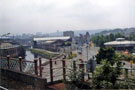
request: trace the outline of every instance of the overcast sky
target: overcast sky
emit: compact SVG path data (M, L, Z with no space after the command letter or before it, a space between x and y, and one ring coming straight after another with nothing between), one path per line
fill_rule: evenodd
M0 35L8 32L15 33L30 33L41 32L45 33L56 32L57 30L61 31L70 30L82 30L82 29L86 30L112 28L120 28L131 27L135 27L135 0L0 0Z

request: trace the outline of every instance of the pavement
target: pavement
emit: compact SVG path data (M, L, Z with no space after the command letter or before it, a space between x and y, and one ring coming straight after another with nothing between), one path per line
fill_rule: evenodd
M78 54L78 50L73 51L73 53L76 53L77 55L77 57L76 57L71 60L72 59L67 59L66 62L66 67L70 68L69 67L71 66L71 61L74 60L80 59L80 58L84 60L85 61L87 61L87 51L88 49L88 59L92 58L93 56L97 54L99 48L97 47L95 47L93 46L87 49L85 45L84 47L83 45L82 50L82 55ZM53 68L53 73L54 81L55 81L63 79L63 75L62 62L61 60L63 59L63 56L59 58L54 61L53 62L53 66L54 70ZM43 73L42 74L44 75L41 75L45 78L47 78L47 82L50 82L50 64L45 65L47 66L43 66ZM54 62L57 61L56 63ZM69 70L66 71L68 72Z
M128 68L131 69L131 65L130 62L126 61L122 61L125 63L124 68ZM135 63L133 63L132 66L133 69L135 69Z
M81 50L76 50L72 52L77 54L77 58L76 56L73 60L84 59L82 60L87 61L87 50L88 52L88 60L97 54L99 49L100 48L96 47L93 46L89 48L86 48L86 46L83 46L82 49L82 54L77 53ZM61 80L63 79L63 75L62 62L61 60L63 59L63 56L55 60L57 61L56 64L54 60L53 63L53 73L54 81ZM50 82L50 64L45 65L47 66L43 66L43 77L46 78L47 78L47 82ZM71 61L73 61L69 59L67 60L66 61L66 67L70 67L71 65ZM129 62L125 61L122 62L126 62L125 63L124 67L129 68L131 67L129 66L131 66ZM135 64L133 64L133 67L135 67Z
M53 81L62 80L63 78L63 65L62 64L63 56L55 60L51 60L54 62L52 62L53 70ZM50 64L49 63L46 65L41 67L43 67L42 74L43 79L44 78L47 78L47 82L50 82ZM66 61L65 64L66 62L66 67L70 67L71 63L70 65L70 60L64 60ZM48 59L48 61L49 61L49 60ZM55 61L56 61L56 62L55 63ZM67 72L66 71L66 73L67 73Z
M89 59L96 55L99 49L99 47L94 47L94 46L86 48L88 47L85 45L82 47L82 50L77 50L73 52L77 54L77 57L74 59L83 59L84 61L88 61ZM81 54L77 53L79 52L83 53ZM88 60L87 59L88 56Z

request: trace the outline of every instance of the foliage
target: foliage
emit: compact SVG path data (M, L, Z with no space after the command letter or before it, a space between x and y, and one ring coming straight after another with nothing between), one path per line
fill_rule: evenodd
M100 47L104 47L104 43L106 42L113 41L117 38L124 37L124 35L120 33L112 34L112 33L108 35L94 35L91 37L91 41L96 44L96 45Z
M120 55L122 60L129 61L133 60L135 63L135 55L131 55L130 53L128 54L122 53L118 53L116 54Z
M19 48L19 52L18 56L20 56L24 59L26 55L26 51L24 47L21 45Z
M114 86L116 82L118 77L119 77L121 73L121 69L119 68L122 66L117 66L121 64L117 64L116 67L112 67L114 66L110 64L111 63L106 61L108 60L103 60L102 63L103 64L95 69L97 70L94 71L92 80L93 88L99 89L103 88L106 89L110 89L114 87L112 86ZM118 61L117 63L119 63Z
M63 83L65 83L66 90L81 90L85 88L89 88L90 89L89 83L84 81L82 78L83 73L83 69L76 69L76 71L73 67L73 65L71 65L71 68L68 74L67 75L67 80Z
M68 59L73 59L71 58L77 57L77 54L76 54L71 51L69 57L68 55Z
M121 81L117 81L115 85L115 87L118 87L120 89L135 89L135 78L129 78Z
M127 39L135 41L135 32L131 32L129 38Z
M40 56L45 57L43 58L48 58L48 59L56 56L56 54L50 53L46 51L42 51L37 49L30 49L31 52Z
M92 80L93 88L100 89L100 88L109 89L114 88L114 86L117 80L121 73L121 66L122 68L121 62L122 64L121 59L121 57L117 54L115 53L114 49L110 48L101 48L97 56L96 55L97 60L102 64L100 66L96 67L95 71L94 71Z
M106 48L100 48L99 52L96 56L97 63L100 64L103 59L105 59L111 63L112 64L116 63L115 62L115 50L114 49L109 47L104 47Z

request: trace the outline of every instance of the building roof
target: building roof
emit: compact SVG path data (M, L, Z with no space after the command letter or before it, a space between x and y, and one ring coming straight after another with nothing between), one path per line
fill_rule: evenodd
M114 45L135 45L135 41L130 41L124 40L126 41L116 41L108 42L104 43L104 45L108 46L111 45L109 46Z
M126 39L124 38L116 38L116 41L124 41Z
M64 36L62 37L50 37L38 38L33 38L34 41L47 41L60 40L67 40L71 38L68 36Z
M13 45L10 43L1 43L0 45L0 49L6 49L15 48L19 46L20 45Z

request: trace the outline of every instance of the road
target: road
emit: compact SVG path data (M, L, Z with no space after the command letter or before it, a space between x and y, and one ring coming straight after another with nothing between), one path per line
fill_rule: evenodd
M88 60L97 54L97 53L99 49L99 47L94 47L94 46L86 48L88 47L85 45L82 47L81 46L82 50L77 50L73 52L77 54L77 57L74 59L84 59L82 60L87 61L87 56L88 58ZM78 52L81 52L83 54L78 54ZM87 53L88 51L88 55Z
M125 63L124 68L129 68L130 70L131 66L130 62L124 61L123 62ZM133 62L132 67L134 70L135 68L135 64Z

